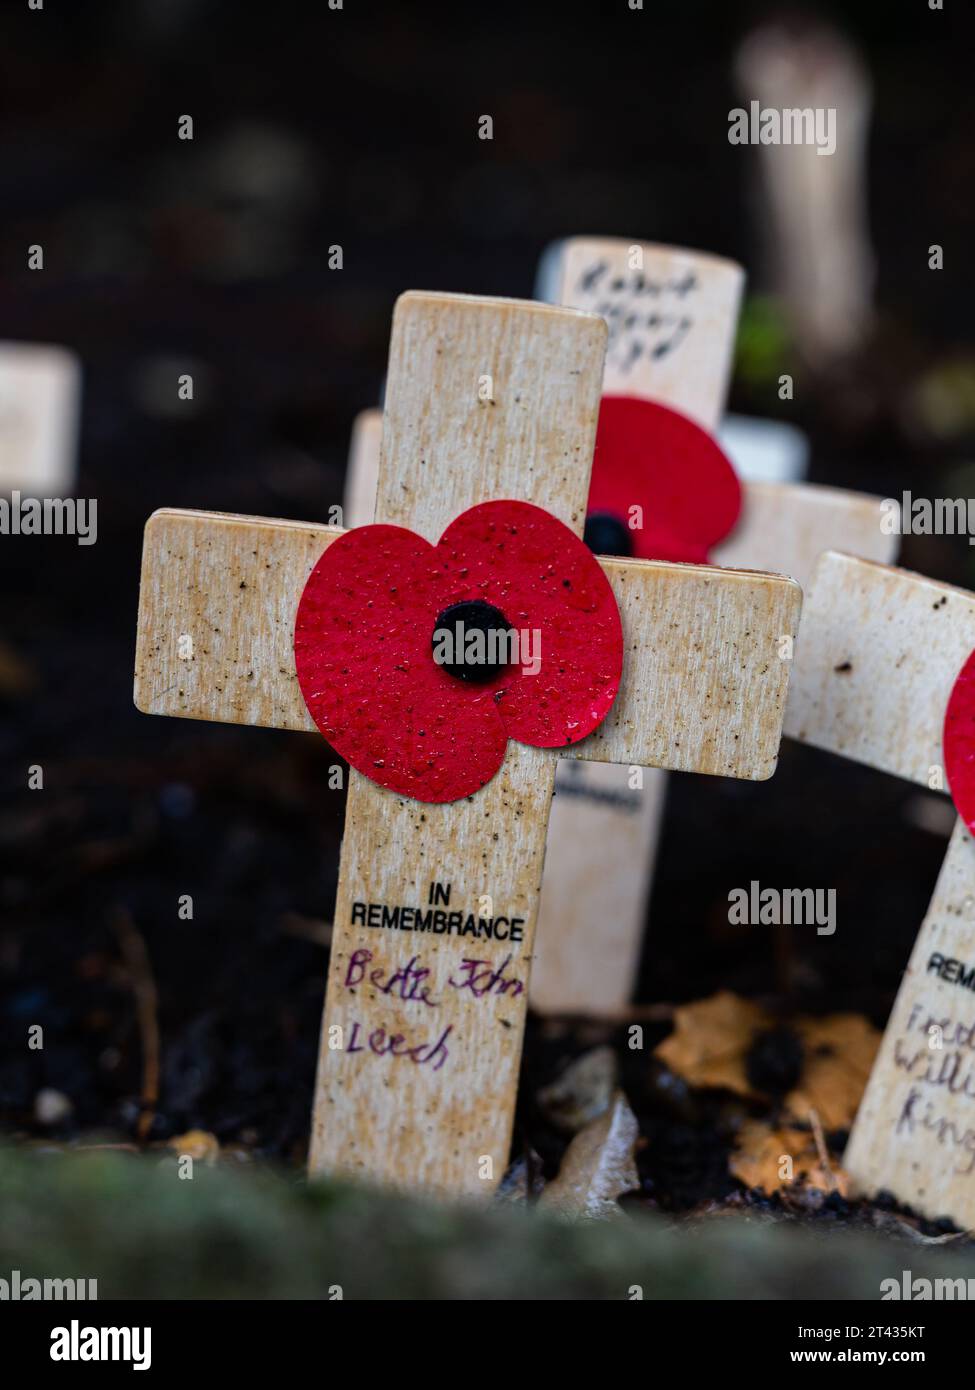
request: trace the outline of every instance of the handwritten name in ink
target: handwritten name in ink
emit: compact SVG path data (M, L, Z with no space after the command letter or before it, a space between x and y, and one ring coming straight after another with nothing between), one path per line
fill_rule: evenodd
M525 918L502 915L485 917L459 910L448 911L452 885L433 882L430 887L426 909L413 905L391 905L382 903L358 901L352 902L351 925L379 929L407 931L490 940L507 941L517 945L523 941Z
M437 1001L432 998L428 985L430 969L418 965L418 957L412 956L406 965L393 970L388 976L381 967L368 969L374 953L362 947L351 954L344 981L346 988L353 989L367 979L380 992L407 1002L419 1002L431 1008L438 1007Z
M569 301L599 314L606 319L609 329L608 357L613 359L623 371L628 370L643 357L658 360L674 352L693 327L693 317L683 304L700 285L696 274L692 269L666 278L655 278L638 269L625 275L612 272L607 261L602 260L583 268ZM666 308L667 301L682 307Z
M954 1171L961 1176L970 1176L975 1168L975 1128L960 1123L940 1112L932 1100L926 1100L919 1088L911 1087L898 1119L895 1131L898 1136L907 1135L914 1136L921 1132L932 1133L940 1145L951 1151L961 1151L965 1156L963 1166L956 1164Z
M975 1021L967 1022L948 1016L935 1017L921 1000L913 1004L903 1032L894 1039L894 1062L897 1069L908 1075L914 1087L946 1091L952 1097L962 1096L975 1101Z
M366 981L381 993L404 1002L418 1002L430 1008L439 1008L439 1001L432 997L429 983L431 974L430 969L419 964L415 955L404 965L387 970L380 966L370 967L375 955L367 948L360 948L351 954L344 978L344 986L352 992ZM468 991L477 999L488 994L517 997L525 991L521 979L507 973L512 959L510 953L496 967L488 960L465 958L459 963L460 978L450 975L447 985L460 991Z
M366 1036L358 1021L353 1021L345 1050L351 1054L369 1051L375 1055L393 1058L408 1058L416 1065L432 1065L432 1070L439 1071L449 1057L447 1040L453 1030L453 1025L446 1026L435 1041L412 1042L405 1034L390 1032L382 1026L372 1029Z
M920 999L913 1004L906 1024L894 1043L894 1065L898 1071L905 1074L910 1083L895 1125L896 1136L923 1139L929 1134L955 1158L954 1172L969 1177L975 1170L975 1128L963 1115L964 1102L975 1100L975 1020L965 1021L949 1016L935 1016ZM928 970L957 983L953 966L959 963L937 956L928 961Z
M524 991L524 984L515 977L506 977L505 973L511 961L510 953L497 967L493 967L490 961L466 959L462 960L461 967L464 977L458 980L451 976L448 981L449 985L460 990L469 990L475 997L480 998L489 993L503 996L511 992L515 998Z

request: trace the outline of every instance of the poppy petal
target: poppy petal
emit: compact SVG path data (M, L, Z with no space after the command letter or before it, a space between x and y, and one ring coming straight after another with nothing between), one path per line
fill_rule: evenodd
M390 790L427 802L451 801L473 793L493 777L502 765L508 734L490 691L467 687L447 675L431 658L431 635L444 601L445 575L429 542L400 527L373 525L346 532L323 553L310 576L299 603L295 627L295 665L301 691L317 727L341 756L362 774Z
M519 662L493 683L509 736L536 747L558 747L576 743L592 732L605 718L617 694L622 670L622 627L614 593L602 569L586 545L562 522L542 509L526 502L509 500L484 503L459 516L446 530L437 548L446 553L452 574L461 572L472 596L480 596L500 609L520 636Z
M710 549L732 531L741 510L741 487L733 466L713 437L688 417L659 403L631 397L605 396L601 402L587 511L617 517L628 529L634 557L705 564ZM634 514L642 521L641 527L629 524ZM630 511L639 506L641 514Z
M474 507L451 523L436 546L401 528L375 524L344 533L320 557L301 596L295 621L295 664L300 688L317 727L349 764L381 786L423 802L447 802L474 793L501 768L508 736L536 746L559 747L586 737L608 713L619 686L622 663L622 631L615 596L597 560L569 528L545 511L526 503L505 500ZM518 646L500 674L482 684L459 679L433 659L433 635L439 617L454 604L480 600L496 608L518 635Z
M975 651L967 659L954 683L946 708L943 732L943 753L946 776L954 805L969 830L975 832Z

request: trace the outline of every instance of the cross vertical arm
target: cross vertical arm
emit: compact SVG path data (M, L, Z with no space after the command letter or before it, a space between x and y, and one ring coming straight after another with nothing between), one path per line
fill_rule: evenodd
M507 1162L537 905L555 763L545 751L511 743L501 772L471 800L430 806L387 793L355 773L351 779L314 1109L310 1167L440 1192L487 1192L499 1181ZM600 393L606 329L597 318L545 307L458 297L406 295L397 304L390 350L376 521L403 525L435 541L452 517L489 497L516 497L543 506L581 534ZM424 991L433 1005L406 998L390 980L408 970L423 970ZM456 935L454 917L492 922L490 938ZM445 930L405 931L430 910L441 912ZM398 927L375 926L399 909Z

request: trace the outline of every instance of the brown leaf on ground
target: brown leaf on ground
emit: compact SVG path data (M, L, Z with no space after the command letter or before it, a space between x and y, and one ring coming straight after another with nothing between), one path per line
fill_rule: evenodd
M655 1055L693 1087L727 1089L750 1100L768 1099L748 1081L747 1056L757 1034L773 1027L776 1021L758 1006L725 990L709 998L675 1009L675 1031L656 1048ZM881 1034L862 1015L847 1013L820 1018L798 1018L790 1026L802 1044L803 1058L800 1082L784 1099L791 1118L806 1124L810 1110L816 1110L825 1131L851 1127L880 1043Z
M845 1171L836 1165L824 1166L813 1134L796 1128L774 1128L764 1122L750 1121L743 1125L737 1136L735 1148L728 1161L732 1174L751 1188L760 1187L769 1195L800 1180L825 1192L839 1191L843 1196L847 1196L849 1180ZM791 1167L784 1160L791 1159Z
M804 1119L811 1108L816 1111L825 1130L845 1129L852 1125L881 1041L881 1034L861 1015L846 1013L821 1018L797 1020L796 1030L803 1042L805 1057L799 1085L786 1097L786 1106L794 1117Z
M213 1134L199 1129L193 1129L181 1135L172 1137L168 1142L168 1147L176 1151L180 1157L188 1156L197 1161L205 1162L208 1166L215 1163L220 1153L220 1143Z
M574 1216L604 1217L620 1213L616 1198L639 1187L634 1153L639 1131L637 1122L622 1092L617 1092L609 1109L577 1134L566 1151L557 1177L548 1184L538 1203L563 1215Z
M675 1031L655 1049L655 1055L692 1086L703 1088L725 1088L745 1097L756 1098L756 1094L746 1075L745 1060L754 1035L761 1029L769 1026L770 1020L760 1007L727 991L721 991L712 997L675 1008Z

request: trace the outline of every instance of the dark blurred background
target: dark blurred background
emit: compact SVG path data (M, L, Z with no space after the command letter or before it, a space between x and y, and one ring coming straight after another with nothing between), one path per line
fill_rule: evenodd
M956 4L778 6L608 3L416 7L350 0L343 6L244 6L224 0L47 0L42 12L9 0L0 18L0 339L66 344L80 355L85 377L78 495L99 499L99 543L80 548L69 537L0 539L0 754L5 792L0 820L0 1118L7 1130L40 1133L36 1095L51 1088L68 1101L52 1131L133 1132L141 1077L131 930L144 942L157 993L163 1071L154 1137L196 1124L259 1150L298 1157L306 1131L345 796L326 785L333 754L318 738L143 717L132 708L131 687L141 528L154 507L172 505L320 520L340 500L352 418L380 393L393 299L407 287L530 297L538 255L550 239L589 232L682 244L738 258L750 274L731 407L797 424L812 438L811 480L894 495L967 496L975 457L975 351L971 339L975 160L969 35ZM953 818L947 801L810 750L784 745L779 775L762 786L673 776L639 999L695 999L722 985L817 1011L859 1007L882 1023L935 880ZM770 19L801 35L824 23L849 42L873 101L861 186L876 281L858 286L867 306L842 347L810 340L769 249L780 236L763 199L759 151L728 144L728 110L748 103L734 72L742 41ZM728 927L727 892L756 878L766 885L838 888L836 936ZM975 562L965 538L907 538L903 564L975 587ZM577 1043L571 1031L532 1026L526 1064L540 1074ZM45 1051L24 1053L23 1028L45 1025ZM177 403L173 381L192 371L196 398ZM44 273L26 270L28 244L44 244ZM44 791L27 791L28 765L44 766ZM795 400L778 400L780 373L794 374ZM494 141L477 139L479 115L493 116ZM179 895L193 895L193 921L177 919ZM928 269L930 244L944 246L944 270ZM176 138L182 114L194 119L193 142ZM343 269L328 269L328 247L342 245Z

